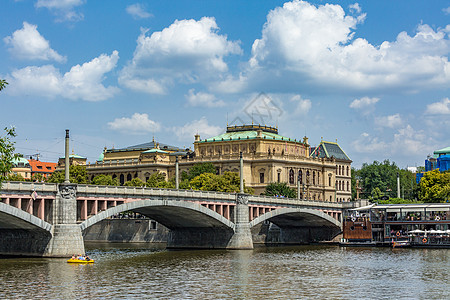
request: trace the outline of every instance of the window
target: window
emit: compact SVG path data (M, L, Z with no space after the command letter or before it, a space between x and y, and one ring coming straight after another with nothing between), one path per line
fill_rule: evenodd
M291 169L290 168L289 175L289 182L290 184L294 184L295 179L294 178L294 171Z
M298 173L298 179L300 184L304 183L303 182L302 175L302 170L299 170Z
M260 183L264 183L264 173L260 173Z
M133 175L129 174L127 176L127 181L131 181L132 180L132 176Z
M349 176L349 166L347 166L346 172L347 174L345 175Z
M123 185L125 181L124 179L125 179L123 174L121 174L120 177L120 184Z
M312 180L314 186L315 184L315 173L313 170L313 182Z
M280 183L280 178L281 174L279 173L277 173L277 182Z
M347 182L347 191L350 191L349 186L349 182Z
M331 175L329 178L329 186L331 186Z
M37 166L37 169L43 169L42 166Z

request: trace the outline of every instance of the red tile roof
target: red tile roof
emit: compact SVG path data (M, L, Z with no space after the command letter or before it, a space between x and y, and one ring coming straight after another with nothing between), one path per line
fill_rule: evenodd
M32 159L30 159L28 160L32 169L32 173L53 173L55 170L57 166L57 163L47 162L39 161Z

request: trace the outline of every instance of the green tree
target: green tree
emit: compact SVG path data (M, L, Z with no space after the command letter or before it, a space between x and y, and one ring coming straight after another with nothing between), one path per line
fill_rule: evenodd
M112 176L111 175L107 175L101 174L102 175L98 175L93 178L91 183L94 185L103 185L114 186L118 186L119 184L117 178L112 178Z
M425 172L420 182L420 189L419 196L421 200L427 203L429 202L434 203L443 202L447 201L449 197L450 185L450 173L446 172L442 173L437 170L432 170L434 171Z
M194 190L213 191L221 192L236 193L240 191L240 179L238 174L234 172L226 172L222 175L217 175L210 173L204 173L197 176L190 181L190 185ZM244 193L254 194L254 190L244 186Z
M26 179L22 176L19 174L9 174L6 179L8 181L26 181Z
M151 175L147 181L146 184L147 187L151 187L156 188L163 184L162 182L166 182L165 177L163 174L158 171L152 174Z
M0 188L2 182L7 179L7 177L13 167L13 159L18 157L18 155L14 154L15 150L14 144L16 143L11 140L16 136L14 127L10 128L3 128L6 133L5 135L0 137Z
M35 173L34 175L33 173L33 177L32 175L31 181L44 181L44 177L43 175L39 173Z
M370 198L372 201L376 201L381 199L384 195L378 187L376 187L372 190Z
M356 198L356 180L359 180L359 185L362 189L362 193L361 198L368 198L376 187L385 195L391 197L397 196L397 174L399 174L400 179L401 195L403 198L410 199L415 199L417 196L417 185L415 182L415 177L413 173L405 169L400 169L393 161L392 164L389 160L385 160L381 163L375 160L372 164L363 163L361 170L352 169L352 192L353 198Z
M87 184L89 183L86 168L86 166L78 165L73 165L69 166L69 179L71 183L82 184ZM63 183L65 179L65 170L59 170L61 171L56 171L52 173L52 175L48 178L47 182L56 183Z
M274 182L276 183L269 183L266 187L264 192L263 195L270 196L281 196L291 198L295 198L297 197L297 193L295 189L289 187L286 182L280 183Z
M207 163L202 163L196 164L192 167L189 170L188 179L190 180L202 174L208 173L215 174L216 174L216 169L214 165L210 162L205 162Z
M139 178L137 177L135 178L134 178L130 181L125 182L124 185L125 186L141 187L145 187L146 185L146 183Z
M0 91L4 89L6 86L7 84L8 86L8 82L6 82L6 80L0 79Z

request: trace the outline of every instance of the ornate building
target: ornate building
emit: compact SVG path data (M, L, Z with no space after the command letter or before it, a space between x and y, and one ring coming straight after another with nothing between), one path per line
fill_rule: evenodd
M226 132L220 135L202 140L199 135L195 135L194 146L194 151L153 142L120 149L105 149L96 164L88 164L87 169L91 179L97 174L108 174L119 179L122 184L136 177L146 181L151 174L158 171L165 175L167 179L175 176L175 162L178 157L180 172L187 171L195 164L209 161L215 165L217 175L228 171L239 172L239 154L243 152L244 166L244 178L246 185L253 188L256 194L262 193L269 182L284 182L293 188L300 187L300 197L312 200L329 201L349 201L351 197L350 170L351 161L337 143L323 142L311 152L308 138L304 137L301 141L278 135L278 128L256 125L244 125L242 126L228 126Z

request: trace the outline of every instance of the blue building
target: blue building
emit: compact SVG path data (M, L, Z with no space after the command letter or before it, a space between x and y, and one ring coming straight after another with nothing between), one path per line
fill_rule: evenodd
M434 151L433 155L428 156L426 160L425 161L425 172L432 171L436 169L437 169L441 172L445 171L450 170L450 147L447 147L442 149ZM423 176L423 173L417 173L416 176L416 181L418 185L420 181Z

